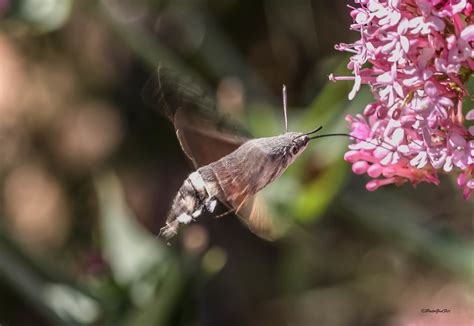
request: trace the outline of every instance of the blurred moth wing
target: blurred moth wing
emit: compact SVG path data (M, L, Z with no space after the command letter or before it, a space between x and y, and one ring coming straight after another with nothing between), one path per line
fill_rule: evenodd
M253 196L237 211L237 215L246 223L251 231L261 237L267 240L274 240L278 236L279 232L276 226L271 214L268 206L265 200L263 195L259 193Z
M246 146L242 146L248 139L222 133L218 133L213 130L196 128L199 124L190 124L186 115L179 115L175 121L176 133L183 151L196 168L203 174L211 176L207 181L216 181L223 193L223 197L218 197L219 201L228 208L228 213L233 212L246 223L251 231L266 239L270 239L272 231L272 220L267 213L265 202L261 195L257 194L259 185L259 179L261 171L255 170L252 166L265 159L263 154L250 153Z
M227 155L242 145L247 139L246 137L227 134L223 130L216 129L215 125L207 120L200 119L195 117L187 111L182 109L178 109L174 117L173 123L175 128L177 137L183 151L196 169L200 167L214 162Z
M209 96L209 92L198 86L196 82L188 77L180 75L174 71L160 66L155 74L144 87L143 96L146 102L152 107L157 108L159 112L170 120L175 128L177 137L184 152L195 168L201 167L219 159L236 149L251 137L250 133L227 117L218 112L213 99Z
M233 212L242 219L252 232L266 239L270 239L273 232L272 220L268 213L264 199L259 195L253 195L258 191L253 187L258 187L259 172L252 168L256 160L263 160L266 153L252 150L251 146L241 146L250 139L250 134L239 125L217 111L214 102L207 94L197 87L195 82L190 82L167 69L159 68L155 80L148 81L145 91L151 91L160 112L168 118L174 125L178 139L183 151L196 169L202 174L205 187L219 187L223 194L216 198L229 209L220 216ZM238 153L234 155L229 155L238 149Z

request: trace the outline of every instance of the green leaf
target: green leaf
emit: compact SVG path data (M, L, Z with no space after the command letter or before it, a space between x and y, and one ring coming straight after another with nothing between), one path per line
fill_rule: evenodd
M293 210L293 215L295 219L304 222L309 222L314 220L325 212L337 194L343 184L348 172L347 164L342 160L326 168L313 180L302 188L299 193Z

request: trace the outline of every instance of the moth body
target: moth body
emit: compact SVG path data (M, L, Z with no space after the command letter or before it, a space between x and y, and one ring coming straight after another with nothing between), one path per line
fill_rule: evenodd
M189 175L183 183L174 199L164 227L161 230L160 234L167 239L175 235L180 224L187 224L202 214L204 210L213 213L218 200L225 205L232 211L238 212L249 198L279 177L287 168L306 148L310 138L306 134L294 132L289 132L278 136L253 139L246 142L229 154L215 161L201 167Z

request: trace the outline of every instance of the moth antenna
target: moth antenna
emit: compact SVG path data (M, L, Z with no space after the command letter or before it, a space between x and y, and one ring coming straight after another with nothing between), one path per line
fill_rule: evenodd
M324 127L322 126L320 126L310 131L303 134L304 135L310 135L315 133L319 131Z
M286 87L283 83L282 90L283 104L284 114L285 128L285 132L288 132L288 128L287 111L287 100Z
M319 131L324 127L322 126L320 126L316 128L308 132L307 132L295 137L292 139L293 141L301 137L310 135L315 133ZM312 139L311 137L310 139Z

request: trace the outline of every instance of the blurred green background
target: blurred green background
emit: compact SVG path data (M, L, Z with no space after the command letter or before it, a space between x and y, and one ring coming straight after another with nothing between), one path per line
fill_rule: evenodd
M96 1L50 0L0 1L0 325L415 325L472 325L474 321L474 234L472 201L464 201L452 178L444 177L440 187L429 185L389 187L370 194L365 189L366 176L354 176L342 158L349 140L342 138L327 138L316 141L283 177L263 192L281 227L280 238L270 243L255 236L232 215L217 220L206 217L184 229L171 247L156 237L175 193L191 169L180 149L171 124L142 98L143 88L160 63L194 79L196 85L212 90L218 109L231 115L256 136L269 136L283 132L281 84L287 84L290 130L306 131L322 123L326 132L347 132L344 116L362 111L371 98L366 88L352 102L346 101L351 83L327 83L328 73L343 72L347 58L334 51L334 43L354 41L359 35L349 32L350 16L346 1L221 0L195 1L110 0ZM424 309L450 309L450 313L420 313Z

